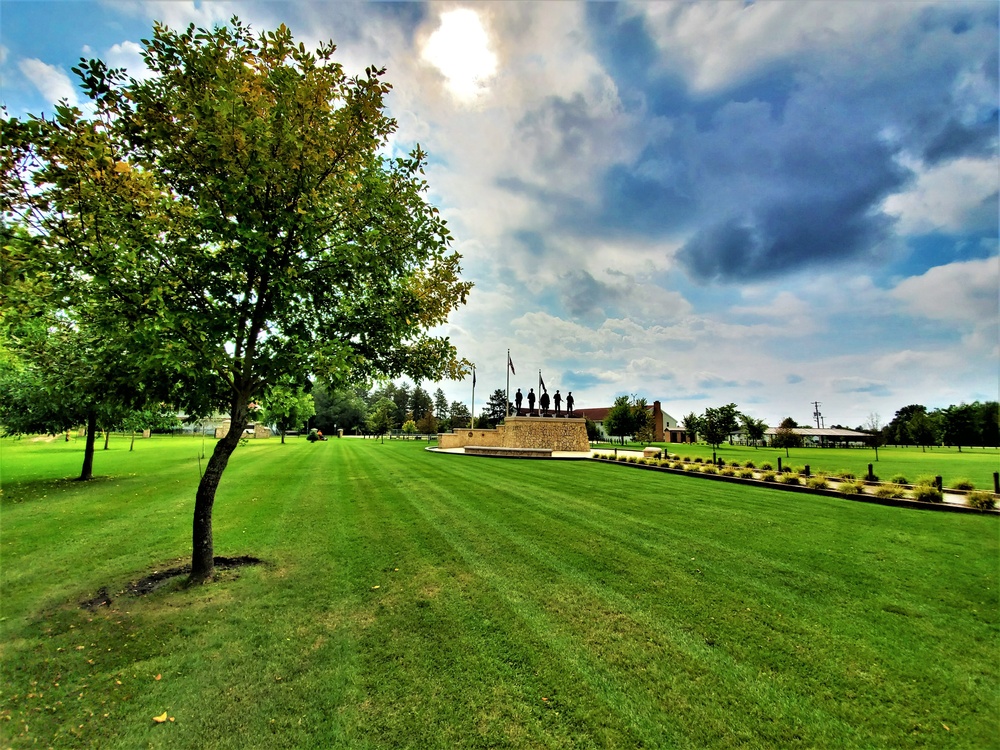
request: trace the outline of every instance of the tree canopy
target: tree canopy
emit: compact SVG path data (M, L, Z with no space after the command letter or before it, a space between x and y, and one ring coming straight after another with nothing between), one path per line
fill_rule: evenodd
M91 59L75 69L97 113L91 119L74 107L59 105L53 118L2 121L3 209L39 239L32 247L36 262L50 273L63 300L110 299L130 310L133 336L145 367L168 373L180 384L178 405L193 415L225 409L232 420L229 435L218 442L196 494L191 578L199 581L214 572L211 519L216 487L249 418L250 404L290 377L311 374L332 384L379 376L461 377L463 368L449 339L429 333L466 300L471 284L460 279L460 257L449 249L451 236L437 209L425 200L424 153L418 145L409 156L389 159L382 153L397 124L384 113L385 70L369 66L362 75L349 76L334 58L335 45L325 42L314 53L296 44L285 26L256 35L235 17L227 27L175 31L156 23L142 55L151 75L138 79ZM94 319L109 335L114 329L111 315Z

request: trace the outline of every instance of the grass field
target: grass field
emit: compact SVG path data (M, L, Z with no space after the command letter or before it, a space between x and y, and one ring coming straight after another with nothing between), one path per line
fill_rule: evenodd
M187 559L200 440L153 437L128 454L125 440L97 456L93 483L66 481L79 472L80 444L0 440L2 591L0 744L4 747L303 748L600 747L699 748L996 748L1000 687L1000 528L995 517L914 511L582 462L509 461L427 454L420 443L400 441L254 442L236 452L218 495L215 514L216 555L256 555L268 564L223 573L217 582L187 591L172 583L143 598L116 595L129 581ZM88 612L77 605L107 585L114 604Z
M945 487L962 478L971 480L978 489L993 491L993 473L1000 470L1000 450L993 448L963 448L962 452L956 448L934 447L924 451L919 447L884 446L879 448L877 462L873 449L821 448L790 448L786 457L786 449L723 445L717 450L717 456L728 462L752 460L758 466L766 460L776 467L779 456L785 466L795 467L809 465L812 472L822 471L833 472L849 471L859 477L866 475L868 463L872 463L875 474L885 481L896 475L902 475L912 483L920 477L941 475ZM712 458L712 445L699 444L655 443L654 445L681 456ZM627 444L626 449L642 451L643 444ZM610 443L602 443L599 447L623 448Z

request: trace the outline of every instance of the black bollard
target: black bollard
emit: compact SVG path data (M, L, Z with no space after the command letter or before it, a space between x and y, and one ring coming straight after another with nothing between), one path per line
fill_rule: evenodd
M810 476L810 466L805 464L804 469L804 476Z
M873 466L873 464L869 463L868 466L868 474L867 479L870 481L874 481Z
M994 472L993 474L994 494L1000 494L1000 472Z
M943 492L943 483L942 476L935 476L935 485L939 492Z
M782 473L783 469L782 468L782 458L778 456L777 467L777 471L778 473Z

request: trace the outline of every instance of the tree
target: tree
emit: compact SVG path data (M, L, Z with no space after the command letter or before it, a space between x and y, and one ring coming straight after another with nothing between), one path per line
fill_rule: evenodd
M694 442L697 440L700 423L699 418L693 411L683 418L683 423L686 434L690 442Z
M943 438L946 445L956 445L961 453L962 444L971 446L976 443L979 436L976 427L977 410L976 405L962 403L958 405L952 405L943 410L942 417Z
M449 416L451 428L456 429L471 426L471 415L468 406L458 400L451 403L449 410Z
M384 435L395 427L396 404L390 399L386 398L382 398L373 406L368 416L367 425L370 433L376 437L381 437L384 444Z
M595 442L601 440L601 434L596 423L588 418L585 418L585 427L587 434L588 441Z
M802 446L803 442L801 435L795 432L797 424L792 418L788 417L782 421L772 437L771 444L772 447L785 448L787 458L789 455L789 448L793 447L797 448Z
M934 443L936 433L935 426L925 410L915 411L905 424L905 430L908 438L914 443L922 447L923 452L926 452L926 446Z
M143 361L177 379L186 412L199 415L225 408L232 422L228 436L218 441L195 495L191 581L201 581L214 573L212 511L219 482L248 421L251 402L281 381L307 372L331 383L406 375L416 378L460 377L464 368L449 340L429 333L465 300L472 284L460 280L460 257L448 249L451 237L437 209L425 202L424 154L418 146L409 157L389 159L381 154L397 124L384 114L384 69L369 67L362 76L349 77L335 60L332 42L308 52L284 26L256 36L235 17L228 28L176 32L156 23L143 55L150 74L139 81L92 59L75 69L97 114L92 120L71 106L57 106L53 119L4 120L0 141L5 207L26 222L38 239L38 255L68 296L115 301L133 310L134 338L144 346Z
M438 420L442 422L448 419L449 415L449 405L446 397L442 389L440 387L435 390L434 399L434 413Z
M485 418L486 427L495 427L505 420L508 408L513 408L507 400L504 389L496 389L491 395L481 415L481 419Z
M648 408L645 398L634 398L631 408L632 428L632 433L637 441L646 444L654 442L656 438L655 431L655 418Z
M402 428L402 432L408 435L413 435L417 433L417 427L415 421L411 419L403 423Z
M390 397L396 405L396 415L395 420L396 424L401 425L407 420L410 413L409 406L411 397L410 386L405 382L396 387L394 394Z
M763 419L757 419L743 413L740 417L748 440L756 449L760 442L764 440L768 427L766 423Z
M898 445L907 445L915 443L908 429L908 424L916 413L926 413L926 407L919 404L912 404L897 410L892 420L887 426L888 438Z
M738 430L740 414L735 403L731 403L721 407L707 408L698 421L699 429L706 441L713 446L713 462L715 457L714 453L723 442L730 438L731 434Z
M313 425L328 435L335 435L338 428L346 432L359 430L365 425L367 414L366 394L362 389L340 388L329 389L321 383L317 383L312 392L314 399L316 414L313 420Z
M875 461L878 461L878 448L885 443L885 435L881 418L877 412L870 413L862 429L869 434L868 442L875 449Z
M281 443L284 444L286 432L291 429L300 429L316 413L313 395L305 392L301 386L295 387L288 384L278 384L271 389L263 400L262 421L277 428L281 437Z
M95 444L99 425L110 430L132 411L143 407L148 400L135 358L129 356L128 346L122 341L108 340L90 325L78 323L64 315L36 309L34 318L11 315L9 309L4 318L5 333L0 337L7 356L0 357L0 420L5 434L45 433L57 434L84 424L86 433L84 453L79 480L86 481L93 478Z
M424 415L429 410L433 408L433 400L426 390L419 386L415 386L411 394L410 399L409 410L415 417Z
M420 420L417 421L416 425L417 429L421 434L430 435L436 433L438 430L437 420L433 414L432 410L428 409Z
M616 398L614 404L603 420L604 429L609 436L616 437L624 446L625 436L633 434L633 415L629 397L624 395Z

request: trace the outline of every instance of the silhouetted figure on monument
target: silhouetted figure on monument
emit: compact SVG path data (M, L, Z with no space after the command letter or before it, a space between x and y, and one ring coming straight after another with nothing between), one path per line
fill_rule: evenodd
M543 414L546 415L548 414L550 402L550 398L546 390L541 394L539 402L540 402L540 408Z
M534 412L536 396L535 395L533 389L529 388L529 392L527 396L528 403L529 407L529 415Z
M567 407L567 411L570 416L572 415L574 403L574 399L572 395L572 392L568 392L566 400Z
M521 415L523 396L520 389L518 388L515 395L515 402L516 406L517 416Z
M562 398L558 389L557 390L554 395L553 399L555 408L555 412L557 416L561 414L561 406Z

